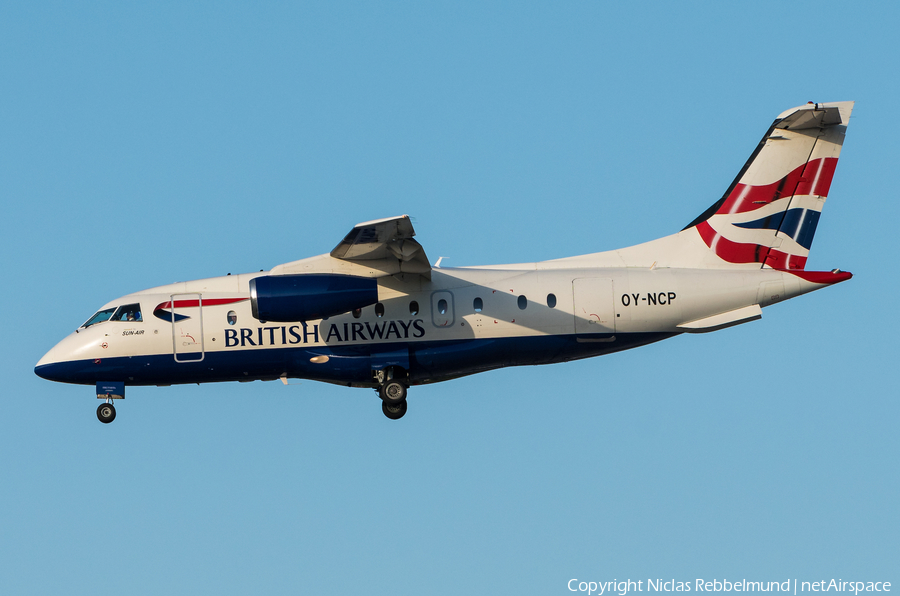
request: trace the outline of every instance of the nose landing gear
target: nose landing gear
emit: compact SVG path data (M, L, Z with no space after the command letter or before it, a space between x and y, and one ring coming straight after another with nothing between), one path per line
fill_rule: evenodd
M116 411L112 401L115 399L120 399L124 398L125 390L125 383L122 381L99 381L96 385L96 392L97 398L105 400L97 409L97 416L100 421L105 424L111 423L116 418Z
M100 422L107 424L112 422L116 416L116 411L114 406L111 402L100 404L97 409L97 416Z

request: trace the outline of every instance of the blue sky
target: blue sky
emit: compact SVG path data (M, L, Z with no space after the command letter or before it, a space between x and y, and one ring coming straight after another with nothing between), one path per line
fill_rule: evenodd
M7 3L0 6L0 188L6 333L0 347L5 387L0 428L0 592L10 594L409 594L567 594L568 579L900 580L897 361L896 140L888 103L898 96L898 7L891 3L574 3L303 3L237 4ZM408 212L431 259L458 266L540 260L627 246L677 231L720 197L776 114L806 100L858 102L807 268L850 270L854 280L765 310L762 321L704 336L679 337L635 351L570 364L498 371L411 390L409 415L398 423L385 419L373 392L315 384L252 383L129 389L114 425L97 423L92 388L51 384L32 374L39 357L107 301L126 293L174 281L263 269L330 250L356 222Z

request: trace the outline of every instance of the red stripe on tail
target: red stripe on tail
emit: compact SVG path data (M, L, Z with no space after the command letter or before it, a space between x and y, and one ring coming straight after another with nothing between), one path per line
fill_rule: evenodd
M837 164L837 158L817 158L795 169L781 179L768 185L761 185L755 186L738 183L716 213L720 214L743 213L758 209L779 199L796 195L810 195L827 196Z

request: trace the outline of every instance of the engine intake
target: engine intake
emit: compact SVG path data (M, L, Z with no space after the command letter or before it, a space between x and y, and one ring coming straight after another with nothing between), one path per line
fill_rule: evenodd
M284 322L295 322L317 319L344 313L378 302L377 279L334 274L299 274L297 275L278 275L257 277L250 281L250 288L252 315L261 321Z

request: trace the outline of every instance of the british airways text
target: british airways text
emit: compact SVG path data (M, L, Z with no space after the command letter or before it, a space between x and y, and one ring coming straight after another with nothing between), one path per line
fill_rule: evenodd
M396 320L376 322L357 322L337 324L314 324L302 323L297 325L231 329L225 329L225 347L270 346L318 343L321 339L326 343L368 341L376 339L382 340L420 338L426 334L422 318L408 321Z

